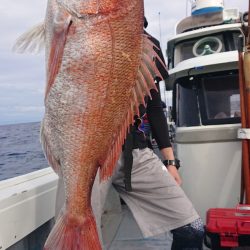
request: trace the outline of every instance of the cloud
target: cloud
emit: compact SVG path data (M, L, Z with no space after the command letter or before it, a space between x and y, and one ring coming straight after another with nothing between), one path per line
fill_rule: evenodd
M29 105L27 106L22 106L0 107L1 119L1 124L8 124L19 123L28 122L41 121L42 118L44 113L44 106L33 106Z
M44 106L14 106L14 110L18 112L24 113L39 112L44 112Z
M43 112L43 103L45 83L45 63L43 52L39 55L19 54L12 52L12 48L18 36L20 35L44 19L46 8L46 0L1 0L0 13L0 30L1 34L0 45L0 124L33 121L41 120Z
M37 55L20 55L12 52L12 48L18 36L43 20L45 16L47 0L1 0L0 11L0 30L1 34L0 45L0 124L6 123L12 123L30 121L36 121L42 117L43 111L42 109L43 103L45 83L45 66L44 53ZM165 53L167 42L174 34L174 29L177 22L188 14L190 13L190 6L186 7L186 1L182 0L175 0L171 2L170 0L145 0L145 14L149 22L148 32L160 40L162 48ZM228 9L239 5L239 10L248 10L247 1L240 0L225 0L225 5Z
M0 49L6 49L10 51L13 44L18 36L39 22L43 21L45 15L46 5L46 0L10 0L12 1L6 0L1 0L1 4L0 11L1 14L0 19L0 28L1 34Z

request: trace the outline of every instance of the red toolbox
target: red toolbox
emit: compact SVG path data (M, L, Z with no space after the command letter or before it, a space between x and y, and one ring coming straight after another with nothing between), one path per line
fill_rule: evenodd
M216 249L226 247L250 246L250 205L240 205L235 208L231 209L232 208L212 208L207 211L206 231L206 235L210 238L211 246L212 249Z

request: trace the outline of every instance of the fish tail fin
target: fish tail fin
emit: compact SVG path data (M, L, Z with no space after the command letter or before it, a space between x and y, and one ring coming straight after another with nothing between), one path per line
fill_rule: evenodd
M61 212L56 222L45 243L44 250L102 250L99 240L94 217L91 211L83 216L77 216L66 213Z
M40 23L21 35L16 41L14 45L12 50L18 53L26 53L24 52L33 53L37 53L41 51L44 47L45 43L45 33L44 22Z

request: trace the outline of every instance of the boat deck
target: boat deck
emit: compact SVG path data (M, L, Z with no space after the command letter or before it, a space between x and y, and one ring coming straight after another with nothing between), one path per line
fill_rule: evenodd
M48 168L20 176L4 181L0 183L0 214L0 250L42 250L45 242L50 231L54 224L54 212L57 183L57 177L50 167ZM137 224L126 204L121 204L120 198L114 188L110 188L107 198L102 220L102 232L103 242L105 242L103 250L167 250L171 250L171 234L162 234L155 237L144 239Z
M172 241L171 235L167 233L145 239L142 235L139 228L134 219L131 213L125 204L122 207L122 216L121 221L113 239L109 247L106 248L106 250L143 250L170 250Z
M0 222L0 250L42 250L45 242L51 229L54 224L54 212L57 183L57 177L51 168L41 170L22 176L0 182ZM138 226L134 219L132 214L126 205L121 203L119 196L114 188L110 188L106 201L102 218L102 232L103 242L105 242L103 250L170 250L172 241L171 234L167 233L144 239ZM250 247L241 247L239 248L234 248L231 250L249 250Z
M139 228L134 219L130 211L126 205L122 205L122 215L121 222L117 230L114 238L111 243L109 247L103 249L108 250L171 250L172 238L171 233L166 233L158 235L158 236L145 239L142 235ZM250 246L243 247L234 247L230 250L250 250ZM212 250L204 246L203 246L203 250Z

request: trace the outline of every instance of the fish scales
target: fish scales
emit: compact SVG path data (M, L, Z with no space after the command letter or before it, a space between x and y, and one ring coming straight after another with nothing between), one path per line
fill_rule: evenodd
M49 1L45 26L46 38L47 84L45 103L45 113L42 128L42 135L46 150L47 158L51 159L51 165L55 162L60 166L59 173L63 176L66 199L64 208L45 245L45 249L65 249L60 247L68 243L71 249L100 249L99 243L95 243L96 239L89 237L87 232L91 226L95 236L96 230L92 216L90 200L92 187L98 167L105 161L113 149L123 127L129 125L128 117L136 79L142 56L143 32L143 1L109 0L111 1L100 1L99 13L89 15L83 14L80 19L71 9L69 1L62 1L64 5L59 5L57 1ZM61 244L66 238L57 234L57 229L65 233L71 230L65 224L69 223L86 234L86 238L82 240L82 244L73 244L70 238L67 243ZM73 9L80 5L80 1L71 1L76 2ZM70 17L70 24L68 23L67 32L64 31ZM69 233L74 238L76 233L73 228L74 233ZM63 34L67 34L63 42ZM115 163L114 158L110 165ZM120 153L116 151L113 155ZM94 1L84 1L89 3Z
M80 27L72 27L75 33L71 35L69 31L70 41L66 42L61 68L58 74L46 100L46 105L45 126L51 129L50 137L60 138L56 146L52 152L56 151L63 169L64 176L72 176L72 171L81 172L85 172L82 176L86 181L86 170L82 165L84 161L85 168L90 169L86 162L97 165L98 160L105 158L112 142L113 135L118 133L117 129L122 126L125 119L123 115L128 108L132 88L134 84L137 71L134 70L139 66L138 54L141 45L137 39L131 40L131 31L124 29L128 24L128 17L124 20L116 20L112 23L99 23L95 26L86 24L79 22ZM66 200L72 196L67 186L73 186L76 182L74 179L72 185L68 185L66 180ZM133 19L132 17L129 26L133 26ZM89 175L92 179L95 172ZM67 160L67 164L63 164Z

